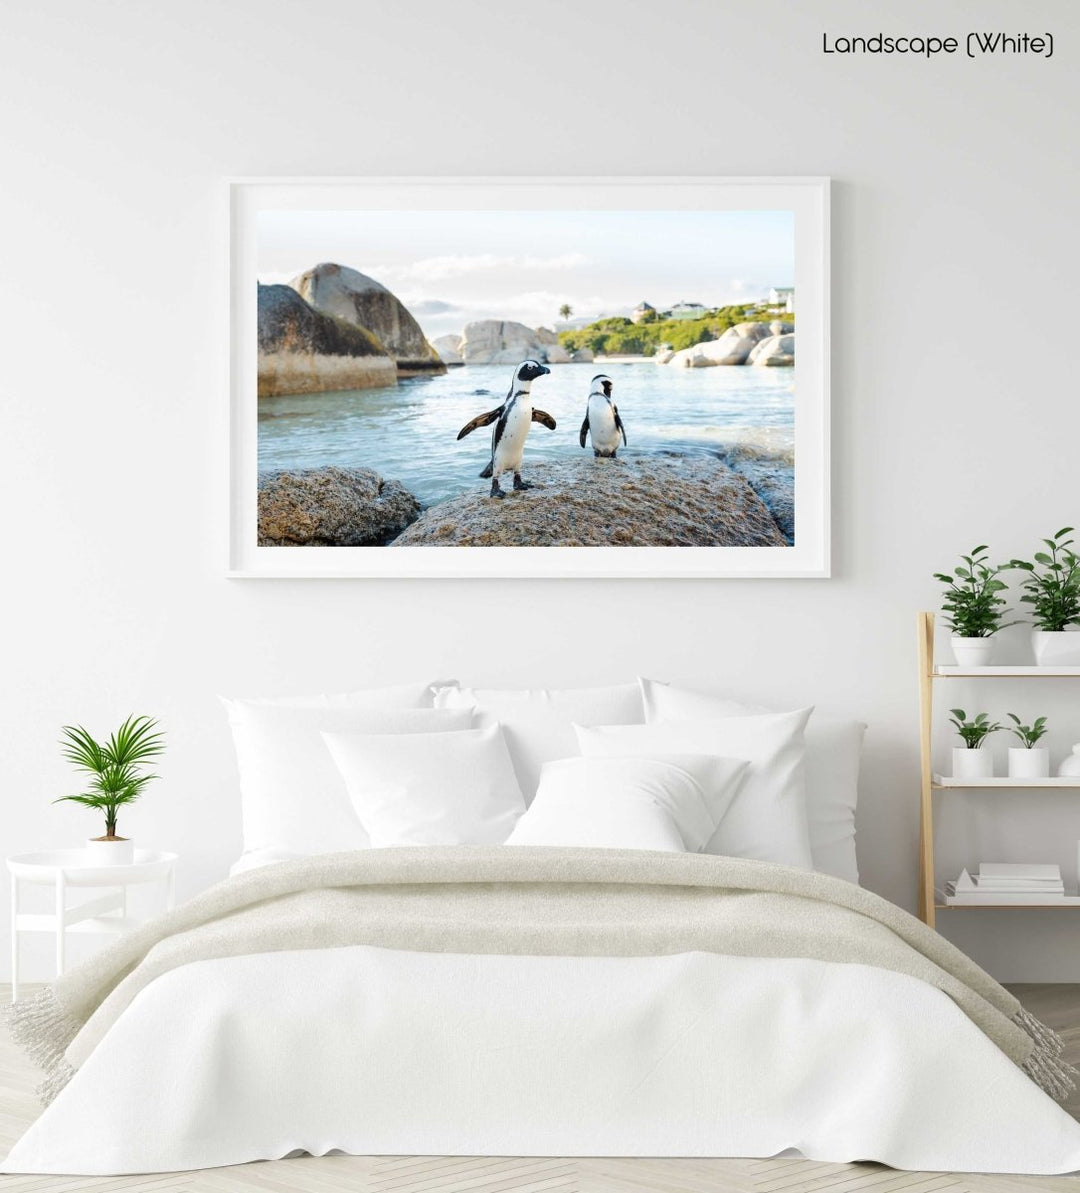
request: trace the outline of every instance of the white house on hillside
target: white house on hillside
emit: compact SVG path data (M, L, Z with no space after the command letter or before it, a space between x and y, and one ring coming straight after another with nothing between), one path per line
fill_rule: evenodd
M773 287L769 293L769 299L770 305L777 306L782 306L785 312L790 313L794 313L794 287Z
M668 318L678 320L687 320L703 318L707 309L701 303L681 301L673 306L670 311L666 313Z

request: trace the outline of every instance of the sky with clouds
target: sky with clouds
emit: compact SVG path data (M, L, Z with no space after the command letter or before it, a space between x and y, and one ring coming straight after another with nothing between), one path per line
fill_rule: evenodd
M515 320L532 327L554 325L564 302L573 308L575 320L627 313L643 299L662 310L684 300L715 306L763 298L771 287L794 285L794 217L792 212L502 211L419 211L261 212L258 217L258 274L263 283L286 282L319 262L334 262L360 270L392 290L417 318L429 338L461 331L466 323L479 319Z

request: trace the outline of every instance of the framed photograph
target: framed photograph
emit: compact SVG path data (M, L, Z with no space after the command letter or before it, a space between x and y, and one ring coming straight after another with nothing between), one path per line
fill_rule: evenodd
M829 183L825 178L464 178L241 179L230 183L230 575L245 577L824 577L829 575Z

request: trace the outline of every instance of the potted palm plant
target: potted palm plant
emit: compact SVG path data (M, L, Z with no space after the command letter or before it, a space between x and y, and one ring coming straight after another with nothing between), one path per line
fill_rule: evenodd
M130 716L104 743L100 743L82 726L63 726L60 746L65 759L90 777L86 791L60 797L55 802L71 801L104 812L105 834L87 841L88 860L95 865L128 865L134 860L134 842L117 835L117 819L119 809L136 801L147 784L157 776L144 770L148 760L164 752L163 734L157 731L157 721L147 716Z
M1009 712L1008 716L1013 723L1007 730L1022 742L1021 747L1010 747L1008 754L1008 772L1010 777L1027 779L1049 777L1049 751L1037 744L1047 733L1047 718L1043 716L1039 717L1030 725L1025 725L1016 714Z
M967 780L977 780L993 777L993 758L989 751L984 752L982 748L987 738L1003 728L998 722L989 722L988 713L979 713L970 721L964 709L952 709L950 720L964 744L953 749L953 778Z
M998 578L1004 567L989 565L986 544L972 548L970 554L961 556L961 563L952 574L935 573L933 577L947 586L942 605L946 624L952 632L950 642L958 664L963 667L985 666L990 662L993 648L992 635L1004 627L1002 620L1006 612L1006 602L1000 594L1007 589L1007 584Z
M1043 666L1065 666L1080 665L1080 635L1074 631L1080 624L1080 557L1073 551L1072 527L1065 527L1051 538L1042 540L1048 550L1036 553L1032 561L1012 560L1009 566L1026 572L1021 602L1032 607L1034 626L1032 636L1036 662Z

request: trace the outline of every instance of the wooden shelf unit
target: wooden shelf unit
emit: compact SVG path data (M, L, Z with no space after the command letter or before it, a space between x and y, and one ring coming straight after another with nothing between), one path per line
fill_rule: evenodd
M1080 679L1080 667L994 666L969 668L934 664L934 613L922 612L918 616L919 691L921 777L920 820L920 863L918 905L920 918L930 927L936 927L936 910L1037 909L1066 909L1080 907L1080 897L1073 903L1050 902L1039 904L999 903L951 905L938 902L935 885L934 848L934 792L940 790L1032 790L1059 790L1080 789L1080 779L1058 778L1028 780L999 777L981 780L957 780L934 773L932 759L933 690L935 681L953 678L997 678Z

